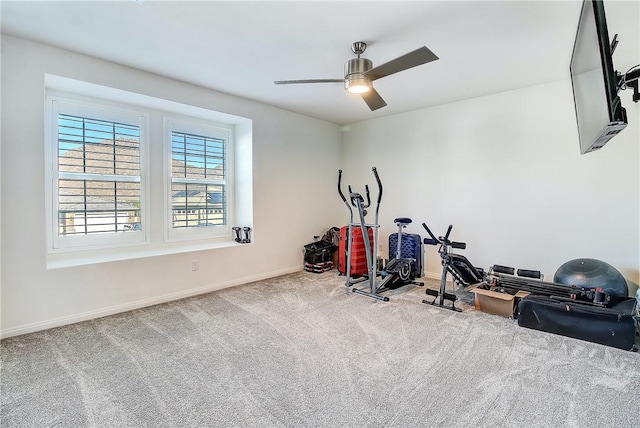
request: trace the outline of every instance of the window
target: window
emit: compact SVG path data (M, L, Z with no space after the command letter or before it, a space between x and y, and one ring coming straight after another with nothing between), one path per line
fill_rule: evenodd
M98 106L51 97L49 101L51 110L50 167L52 189L50 198L51 246L54 250L83 247L110 245L145 241L143 232L144 184L142 169L142 158L145 130L145 116L108 109Z
M231 161L232 145L232 129L222 124L206 124L198 122L167 119L165 129L167 143L166 151L169 155L169 162L167 210L170 214L167 226L169 240L193 239L230 236L230 225L232 217L231 191L232 183Z
M47 268L56 268L101 262L237 246L230 227L253 225L252 123L250 119L177 102L57 76L45 74L45 172L46 194Z

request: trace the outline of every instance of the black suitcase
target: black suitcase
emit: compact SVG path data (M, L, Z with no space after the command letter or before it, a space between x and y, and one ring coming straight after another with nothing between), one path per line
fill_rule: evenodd
M518 324L523 327L534 329L601 344L625 350L634 350L634 345L636 333L636 322L634 318L636 303L635 298L612 296L607 308L569 301L558 300L547 296L535 295L528 295L521 300L518 307Z
M401 258L409 258L417 260L412 263L412 278L419 278L423 276L423 269L424 249L421 236L417 234L412 234L402 233L401 242ZM389 236L389 260L396 258L398 233L394 233Z

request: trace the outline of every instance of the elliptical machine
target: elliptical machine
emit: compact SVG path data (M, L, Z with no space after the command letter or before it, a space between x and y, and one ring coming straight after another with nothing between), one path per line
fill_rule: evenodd
M349 287L354 284L367 281L369 286L368 290L364 289L352 288L352 292L384 301L389 301L388 296L381 296L380 293L411 283L418 285L425 285L414 281L414 270L411 263L415 263L415 259L401 257L402 243L402 229L413 221L408 218L398 218L394 220L398 228L398 240L395 258L389 261L384 271L380 272L381 280L377 281L377 261L373 251L378 248L379 208L383 192L383 187L376 168L371 167L378 186L378 195L376 205L374 223L370 224L366 223L367 208L371 205L369 187L365 185L366 202L361 194L353 191L350 185L348 186L349 194L349 203L341 188L342 170L339 170L338 181L338 192L350 213L350 220L347 226L348 230L346 249L346 274L347 278L345 286ZM351 232L354 227L361 227L365 250L368 275L356 279L351 277L351 255L353 240L353 236ZM354 222L352 206L356 208L359 216L359 223ZM373 240L369 239L368 228L373 228Z
M442 274L439 290L428 289L424 290L426 294L434 297L433 301L423 300L423 303L434 305L460 312L462 310L455 307L456 295L451 293L446 292L446 278L448 273L450 273L454 282L460 286L467 287L474 284L481 283L484 279L484 270L473 266L467 258L459 254L451 253L452 248L461 249L466 249L466 243L460 242L450 241L449 236L452 230L453 226L449 225L445 236L437 238L431 231L425 223L421 223L431 238L424 238L424 244L431 245L440 245L438 252L442 260ZM451 305L447 307L444 303L445 300L451 301Z

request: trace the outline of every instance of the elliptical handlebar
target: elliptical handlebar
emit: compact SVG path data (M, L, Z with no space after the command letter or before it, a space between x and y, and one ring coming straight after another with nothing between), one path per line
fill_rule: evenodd
M340 169L338 172L338 183L337 188L338 186L338 192L343 201L344 202L346 203L347 202L346 198L343 193L341 189L342 174L342 170Z
M369 190L368 185L365 184L365 190L367 202L364 206L363 204L363 208L367 208L371 205L370 194Z
M347 199L344 194L341 187L342 183L342 174L343 170L339 169L338 174L338 192L345 205L346 205L349 211L349 223L353 222L353 211L351 205L347 200Z
M381 181L377 172L377 168L374 166L372 169L374 175L378 186L379 191L377 203L380 204L381 200L382 200L383 188Z
M350 185L349 184L348 188L351 204L355 207L357 207L356 200L356 199L361 201L360 206L365 209L369 207L371 203L369 190L368 185L365 185L366 202L365 204L365 200L360 193L354 192L353 191Z
M354 193L350 184L348 187L350 205L347 199L342 190L342 171L340 168L338 171L338 182L337 186L339 195L343 201L349 208L351 211L351 206L349 205L357 206L354 201L354 197L360 199L362 208L366 208L370 207L371 203L370 191L368 186L369 185L365 184L365 192L366 200L358 193ZM372 170L377 183L379 192L377 199L377 204L379 207L382 197L382 193L383 189L382 184L377 171L376 167L373 167Z

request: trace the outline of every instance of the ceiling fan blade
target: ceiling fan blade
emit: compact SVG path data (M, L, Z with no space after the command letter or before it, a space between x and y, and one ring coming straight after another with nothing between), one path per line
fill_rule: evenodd
M384 100L375 89L371 86L370 90L362 94L361 95L363 99L369 107L371 111L374 111L387 105L387 104Z
M425 46L420 48L367 71L364 74L372 80L372 81L398 72L402 71L439 59L438 57Z
M304 80L290 80L274 81L274 84L278 85L285 84L295 84L318 83L344 83L344 79L308 79Z

